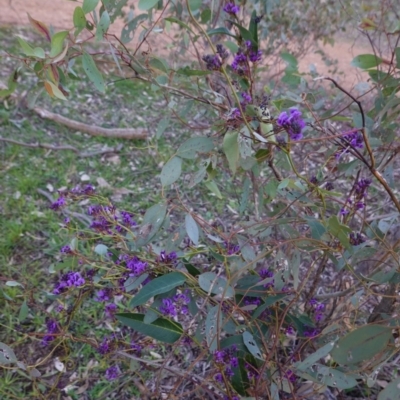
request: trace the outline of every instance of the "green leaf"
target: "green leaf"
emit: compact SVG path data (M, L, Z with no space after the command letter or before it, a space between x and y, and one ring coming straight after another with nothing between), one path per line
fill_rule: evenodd
M249 31L254 42L255 42L257 46L254 50L258 50L258 28L257 30L258 24L254 21L256 21L257 15L256 10L253 10L250 21L249 26Z
M178 180L181 174L182 168L182 159L176 156L172 158L163 166L160 176L161 182L163 186L167 186L172 184Z
M295 373L304 378L311 380L319 384L337 388L340 390L349 389L355 387L358 383L356 379L358 376L345 373L335 369L319 364L314 364L314 369L318 372L309 372L305 373L298 371Z
M169 18L165 18L165 20L170 22L178 24L180 26L194 35L194 33L188 25L180 20L180 19L173 17L167 17Z
M231 23L237 27L243 39L251 41L255 48L256 46L257 48L257 44L254 40L253 36L249 31L239 24L234 21L230 21Z
M196 246L198 245L199 237L199 229L196 222L190 214L186 214L185 219L185 225L186 231L190 239Z
M202 24L206 24L209 20L210 21L212 13L210 9L208 8L204 10L201 13L200 19Z
M292 54L285 52L283 52L280 54L282 59L287 63L287 69L285 70L296 71L297 71L298 67L298 62L296 58Z
M382 59L372 54L362 54L364 55L359 55L354 58L351 63L351 65L362 69L368 69L373 68L381 64L382 63Z
M191 69L190 67L186 66L181 68L180 68L175 72L178 74L186 76L203 76L208 75L212 73L211 71L199 70Z
M124 44L128 43L134 38L134 34L137 27L139 23L148 19L149 18L147 14L140 14L133 19L123 27L121 34L121 40Z
M233 297L235 293L233 287L229 286L228 282L225 278L217 276L214 272L207 272L199 275L199 284L200 288L204 290L205 292L223 296L223 298L229 298Z
M380 392L377 398L377 400L400 400L400 378L398 378L388 384L383 391Z
M349 333L337 342L331 354L336 362L342 365L350 365L357 364L365 360L372 359L377 354L385 350L392 335L392 329L381 325L366 325Z
M230 168L233 174L235 174L237 167L237 166L239 159L238 132L227 132L224 137L223 144L223 149L228 161L229 165Z
M183 333L182 327L179 323L170 321L169 319L159 318L151 324L144 323L144 314L123 313L119 313L121 314L116 314L116 318L122 323L143 334L165 343L174 343L179 340Z
M196 157L196 153L205 153L209 152L214 149L214 144L211 138L204 137L193 137L185 141L178 149L177 154L182 158L189 159L193 159Z
M78 36L81 31L86 27L86 20L85 15L81 7L77 6L74 11L73 18L74 27L76 28L75 31L74 35L77 36Z
M17 39L21 47L24 54L28 56L34 56L34 51L32 47L23 39L17 36Z
M169 291L174 288L181 285L186 281L186 277L182 273L178 272L172 272L159 277L151 281L142 288L138 294L133 297L129 305L131 307L136 307L143 304L150 299L155 296Z
M105 85L104 80L102 75L98 69L93 59L88 53L84 53L82 57L84 71L92 83L93 83L97 90L104 93L105 91Z
M219 27L219 28L212 29L207 32L208 37L209 36L218 35L227 35L237 39L237 36L230 32L227 28L223 27Z
M103 256L107 255L108 249L108 247L103 244L98 244L97 246L96 244L94 251L95 253L100 255Z
M304 217L304 218L311 229L311 237L314 239L321 239L325 232L326 234L326 229L317 219L309 217Z
M95 9L99 2L99 0L84 0L83 2L82 9L85 14L92 12Z
M0 364L6 365L8 364L15 363L18 361L14 352L12 348L5 344L1 342L0 343Z
M400 69L400 47L398 47L395 49L396 63L396 68Z
M22 304L20 309L18 318L20 322L24 321L28 315L29 311L29 306L28 308L27 304L25 300Z
M68 31L61 31L54 34L51 39L51 46L50 57L53 58L60 54L63 50L63 44L64 40L68 34Z
M246 331L245 331L242 336L243 336L243 341L247 349L254 357L263 361L264 361L260 350L253 336L250 332Z
M204 183L208 190L214 194L217 198L222 199L222 195L217 185L214 180L210 180L212 181L208 181L204 182Z
M305 371L311 367L322 358L328 355L334 347L335 343L334 341L333 341L320 348L314 353L307 357L304 361L296 363L295 366L296 369L301 371Z
M218 341L218 334L222 328L222 311L219 305L217 305L209 309L206 317L205 328L206 326L205 332L205 336L208 347L210 352L212 352L217 349Z
M106 11L104 11L101 16L99 23L97 24L96 37L97 40L101 40L108 29L110 25L111 20L110 19L109 13Z
M140 0L139 3L138 8L145 11L150 9L157 5L158 1L159 0Z
M167 207L163 204L156 204L151 207L146 211L141 227L140 227L138 236L136 240L136 245L138 248L143 246L147 244L156 234L158 232L164 221L167 209Z
M22 284L16 281L8 281L4 284L6 284L6 286L13 287L19 286L24 287Z
M67 100L66 98L59 88L51 82L49 81L45 81L44 84L46 91L48 92L51 97L55 97L62 100Z
M239 366L233 369L234 374L232 378L231 379L232 385L236 392L243 396L246 396L249 383L248 372L245 366L245 361L241 358L239 358ZM241 397L243 400L248 399L254 399L254 396L253 398L245 397Z
M189 0L188 3L189 7L192 12L196 12L200 7L202 4L202 0Z

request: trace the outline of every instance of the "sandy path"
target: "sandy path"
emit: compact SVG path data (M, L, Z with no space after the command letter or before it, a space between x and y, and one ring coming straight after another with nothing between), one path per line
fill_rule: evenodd
M47 24L59 29L67 29L72 28L72 16L74 8L81 2L63 0L0 0L0 24L23 25L29 24L27 12L34 18ZM357 55L361 54L370 53L370 49L359 45L354 46L354 43L342 38L335 46L326 46L325 51L338 61L338 69L345 73L335 77L347 88L351 88L358 82L364 79L358 70L350 65L351 60ZM300 62L300 71L308 73L310 64L314 64L320 74L328 74L332 76L319 54L308 53ZM112 27L112 31L119 34L123 26L122 20L117 20ZM153 51L157 54L157 50L154 46Z

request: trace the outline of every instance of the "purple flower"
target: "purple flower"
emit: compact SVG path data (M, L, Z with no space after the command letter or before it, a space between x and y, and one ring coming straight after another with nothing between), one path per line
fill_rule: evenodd
M343 136L343 140L344 138L346 142L350 144L351 147L356 148L363 148L364 144L363 134L362 136L361 132L353 132L355 133L348 134Z
M222 383L223 381L223 377L221 373L217 373L214 377L214 378L217 382Z
M224 6L223 10L227 13L231 15L236 15L240 10L240 6L235 5L235 3L228 3Z
M340 213L340 215L344 216L348 214L349 214L350 211L345 209L346 208L341 208Z
M238 245L231 244L227 242L224 243L227 250L227 254L229 255L233 255L239 252L240 250L240 246Z
M61 195L54 203L52 203L50 207L51 209L56 211L60 209L64 206L66 205L66 199L65 197Z
M118 366L112 366L107 369L105 373L105 378L110 381L113 380L117 379L120 374L120 370Z
M242 72L247 70L247 57L239 48L239 50L235 56L233 61L231 65L232 69L236 71L237 72Z
M255 63L261 60L262 56L262 52L260 50L256 51L253 51L253 50L249 52L249 60L254 63Z
M117 307L114 303L110 303L105 306L105 313L109 318L113 317L113 316L117 309Z
M138 344L136 344L133 340L130 345L131 349L136 353L140 355L140 354L142 350L142 346Z
M61 253L66 254L71 254L72 252L72 248L71 250L70 246L66 245L68 246L63 246L60 250Z
M82 194L86 195L90 195L94 193L95 192L95 188L92 185L88 184L79 192Z
M206 55L202 57L202 59L206 64L206 68L211 71L220 69L222 65L222 62L219 56L217 55Z
M113 347L114 347L114 343L112 339L106 338L104 338L101 344L98 346L97 351L102 355L109 354L107 353L111 352Z
M293 371L289 369L285 372L284 377L290 381L290 382L294 383L296 381L296 377Z
M259 376L259 374L258 372L254 366L246 362L245 363L245 368L247 371L247 375L249 379L255 378L256 380Z
M229 57L229 53L228 52L224 47L222 44L217 44L216 47L217 53L221 58L223 60Z
M111 288L106 288L102 289L97 292L96 301L103 302L111 300L111 296L113 295L113 289Z
M367 189L368 189L372 182L370 179L360 179L355 185L355 192L358 198L360 199L366 196Z
M273 271L270 270L265 268L262 268L259 272L259 274L262 279L263 280L267 278L272 278L274 275ZM269 288L274 286L274 279L271 280L271 281L263 285L265 288Z
M159 262L166 263L164 264L169 264L175 262L177 258L177 254L174 251L168 254L167 254L165 250L162 250L158 258Z
M251 103L252 102L252 98L248 93L244 92L242 92L241 95L242 99L243 99L241 103L242 107L245 107L246 105Z
M286 329L285 332L286 335L290 335L291 336L295 334L295 331L293 327L289 325Z
M334 185L330 182L327 182L325 185L325 189L329 191L330 191L334 189Z
M355 233L351 232L349 236L349 240L350 244L355 245L359 245L365 242L365 238L363 237L361 233Z
M304 336L310 338L310 339L314 338L319 335L320 332L319 329L310 327L306 327L304 331Z
M177 315L177 312L172 300L168 298L162 300L162 304L159 309L161 313L165 316L169 316L174 317Z
M74 272L70 271L69 273L63 274L60 280L55 286L53 293L54 294L58 295L64 292L69 288L73 286L77 287L82 286L85 284L85 280L81 275L79 272Z
M54 319L50 319L50 318L46 320L46 322L47 334L44 336L41 343L45 346L49 344L50 342L54 340L56 336L54 335L56 334L60 331L59 330L57 323Z
M295 108L291 108L290 111L290 115L286 112L282 112L279 116L277 122L278 126L285 128L289 135L292 140L300 140L303 136L302 132L305 127L305 123L302 117L302 113Z
M136 221L133 220L133 214L130 213L125 211L121 211L120 213L122 218L123 224L130 227L137 226Z
M148 266L148 263L140 260L139 258L135 256L136 257L130 258L129 257L126 261L126 266L130 271L129 277L130 276L140 276L145 271Z

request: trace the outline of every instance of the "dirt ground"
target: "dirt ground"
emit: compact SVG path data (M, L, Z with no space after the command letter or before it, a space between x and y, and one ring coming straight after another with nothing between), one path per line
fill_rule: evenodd
M69 29L73 28L72 21L73 10L80 2L65 0L0 0L0 24L6 24L23 26L29 24L27 12L34 18L49 25L53 25L56 29ZM329 55L338 60L338 68L343 74L333 77L340 81L346 88L351 89L358 82L365 80L360 71L350 65L351 60L358 54L372 53L369 48L358 43L355 45L354 40L349 40L345 38L341 38L336 40L335 46L326 45L325 50ZM320 55L315 53L308 53L300 62L300 72L308 72L310 64L314 64L320 74L332 76L323 62ZM117 20L111 29L115 32L119 34L123 26L123 21Z

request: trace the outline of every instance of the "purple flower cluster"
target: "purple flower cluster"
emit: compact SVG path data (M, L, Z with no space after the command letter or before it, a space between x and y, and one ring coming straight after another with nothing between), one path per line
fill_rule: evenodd
M105 306L105 313L108 318L113 318L114 315L117 310L117 306L113 303L110 303Z
M239 49L235 56L233 61L231 65L232 69L241 74L248 70L247 63L247 54L243 53L241 49Z
M208 54L210 55L204 55L202 58L202 59L206 64L206 68L211 71L218 70L221 68L222 64L222 62L219 56L217 55L212 55Z
M221 372L215 375L215 380L219 382L223 382L223 377L222 372L226 378L230 379L234 374L231 368L235 368L239 366L239 362L237 356L236 357L237 351L237 347L234 345L229 348L224 350L216 350L213 354L215 364L216 364Z
M247 371L247 375L249 379L250 380L254 378L254 379L258 379L259 377L259 373L257 369L252 365L249 363L245 362L245 368Z
M355 246L359 245L365 242L365 239L361 233L355 233L351 232L349 235L349 240L350 244L354 245Z
M224 60L229 57L229 53L222 44L217 44L216 47L217 54L221 57L222 60Z
M147 268L148 267L148 263L139 259L139 258L135 256L132 258L128 258L126 261L126 266L129 271L129 276L139 276L143 274Z
M323 316L323 311L325 310L325 306L324 304L319 302L315 299L314 298L310 300L309 304L311 305L315 320L316 321L318 322L322 320Z
M296 380L297 379L296 376L292 370L289 369L285 372L284 377L292 383L294 383Z
M54 340L56 336L54 335L56 334L60 331L59 330L57 323L54 319L50 319L49 317L46 322L47 333L43 338L41 343L45 346L49 344L50 342Z
M72 254L73 252L70 246L66 245L67 246L63 246L60 250L61 253L64 254Z
M122 219L122 223L126 226L131 227L133 227L137 225L136 221L133 218L133 214L130 213L126 211L121 211L120 214Z
M51 209L56 211L62 208L66 205L66 199L62 194L56 201L52 203L50 207Z
M96 297L96 301L103 302L110 301L113 295L113 289L111 288L105 288L98 291Z
M359 132L354 132L343 136L343 139L347 142L345 143L351 146L351 147L356 148L362 149L364 146L364 141L362 133L358 131Z
M108 354L109 353L114 349L116 344L114 338L109 338L105 337L102 342L97 348L97 351L102 355Z
M164 250L160 252L160 254L157 261L166 264L170 264L176 262L177 258L177 255L175 251L168 253Z
M136 341L131 341L130 346L130 347L133 351L135 353L139 355L140 355L142 350L142 346L136 343L134 342Z
M175 295L172 299L166 298L162 300L162 304L159 308L160 312L165 316L170 317L174 317L178 315L178 313L185 315L189 312L187 305L191 302L187 291L184 293L179 293Z
M105 378L110 381L113 380L117 379L120 374L120 370L118 366L112 366L107 369L105 373Z
M267 278L272 278L274 275L273 271L270 270L265 268L262 268L259 272L259 274L262 279L263 280ZM274 287L274 279L271 280L271 281L263 285L265 288L269 288Z
M227 13L231 15L236 15L240 10L240 6L235 5L235 3L231 2L233 3L227 3L223 8L223 10Z
M83 189L82 187L78 186L68 191L59 192L59 197L56 201L52 203L50 207L51 209L56 211L62 208L66 205L66 197L75 197L84 195L88 196L93 194L95 191L94 187L91 185L86 185Z
M320 334L320 330L317 328L310 327L306 327L304 331L304 336L309 338L312 339L319 335Z
M372 182L370 179L360 179L355 185L355 193L358 199L361 199L365 197L368 189Z
M305 127L305 123L302 117L302 113L296 108L291 108L289 114L286 112L282 112L279 116L277 120L277 124L288 132L290 139L294 141L299 140L304 136L302 132Z
M227 255L232 255L236 254L240 251L240 247L239 245L235 245L228 242L224 242L224 244L227 250Z
M53 289L53 294L58 295L66 291L68 288L73 287L79 287L84 285L85 284L85 280L81 275L79 272L76 272L70 271L64 274L63 274L60 280L55 286L54 291Z

